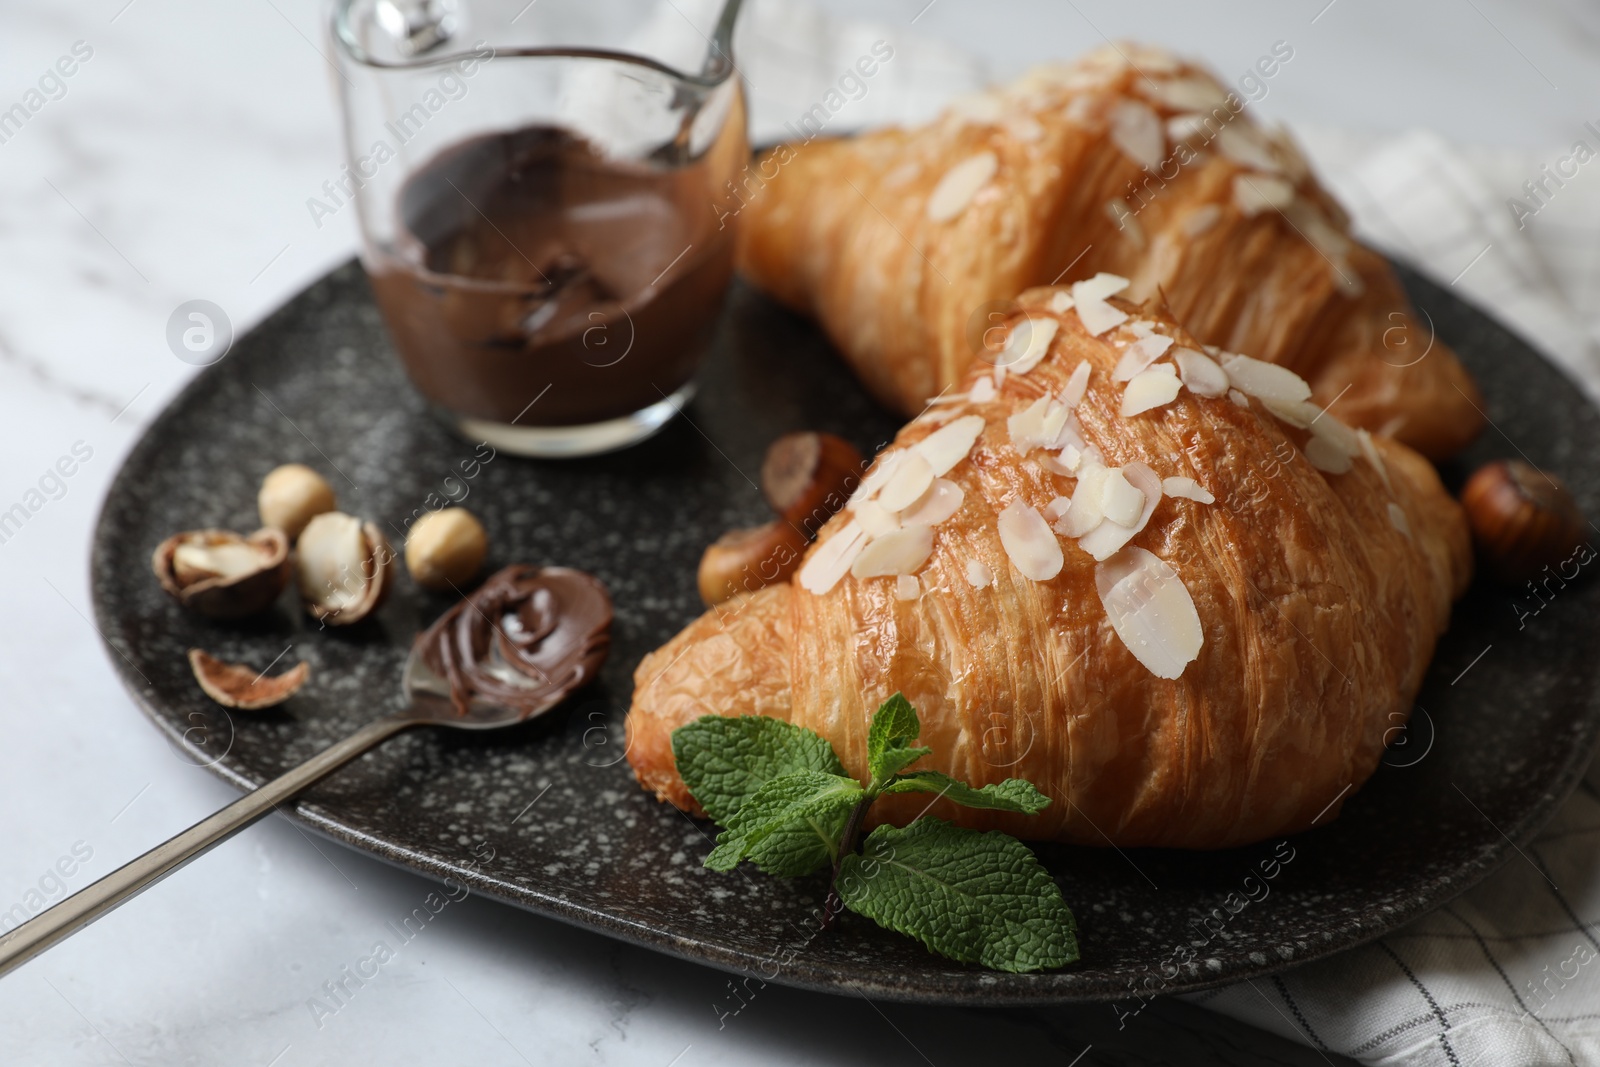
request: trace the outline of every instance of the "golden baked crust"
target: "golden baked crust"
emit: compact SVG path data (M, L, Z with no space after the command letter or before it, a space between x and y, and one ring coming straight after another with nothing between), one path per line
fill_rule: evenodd
M820 323L875 397L908 417L963 375L1002 305L1028 287L1110 272L1130 278L1135 301L1162 294L1173 314L1201 340L1292 368L1312 383L1318 403L1333 403L1346 423L1389 435L1436 459L1449 456L1471 441L1482 425L1480 393L1455 356L1414 314L1386 260L1348 237L1346 217L1306 169L1304 158L1284 134L1260 130L1207 72L1157 51L1130 46L1093 52L1074 64L1038 69L1009 87L960 102L933 124L776 148L755 170L738 217L740 269L754 284ZM994 172L964 199L958 169L981 179L991 158Z
M1075 311L1045 311L1058 290L1029 293L1029 317L1059 323L1047 356L1028 372L1007 374L994 398L935 408L906 425L873 467L973 413L985 424L969 454L943 475L964 492L960 508L934 528L932 553L916 572L919 596L899 600L896 577L843 578L822 594L805 588L809 567L857 522L850 511L831 519L795 580L709 611L639 665L628 723L628 756L643 786L664 800L695 810L671 759L670 731L704 714L764 714L802 724L828 738L852 775L863 771L869 716L882 700L899 690L920 710L927 764L978 784L1025 776L1055 801L1043 814L1031 818L934 804L931 812L960 824L1085 844L1227 847L1327 822L1376 767L1387 731L1404 723L1452 604L1470 579L1470 545L1464 518L1427 461L1397 442L1372 438L1345 474L1327 474L1307 460L1308 433L1267 412L1260 400L1182 392L1167 405L1127 417L1120 413L1124 388L1110 374L1135 336L1126 327L1091 337ZM1060 538L1064 561L1055 576L1037 582L1021 574L997 531L998 514L1015 499L1042 512L1076 484L1037 449L1018 451L1007 422L1042 396L1070 395L1073 372L1084 359L1090 364L1087 393L1075 407L1078 433L1110 466L1144 462L1163 478L1190 477L1216 497L1212 504L1166 494L1125 550L1146 549L1175 569L1197 612L1204 642L1176 679L1158 678L1115 632L1096 585L1097 562L1072 538ZM880 818L911 819L927 798L886 798ZM1144 327L1196 346L1182 328L1144 308ZM987 396L990 370L972 368L963 386ZM977 589L968 574L974 560L986 566L994 582Z

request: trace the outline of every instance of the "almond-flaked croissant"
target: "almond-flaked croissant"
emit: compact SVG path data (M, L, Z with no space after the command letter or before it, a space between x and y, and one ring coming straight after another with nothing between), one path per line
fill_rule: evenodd
M1258 129L1239 101L1204 71L1158 51L1129 45L1093 52L1073 65L1038 69L1011 86L959 102L931 125L779 147L751 173L739 215L739 267L753 283L804 314L814 315L875 396L908 417L961 377L975 356L986 356L1002 303L1029 287L1110 272L1130 278L1134 301L1161 295L1175 317L1203 341L1289 367L1311 382L1318 403L1334 403L1343 421L1394 437L1433 458L1445 458L1469 442L1482 424L1480 393L1453 353L1415 316L1387 262L1348 237L1345 214L1317 183L1287 135Z
M973 368L959 392L906 425L869 471L850 508L829 521L794 580L709 611L639 665L627 725L629 758L643 787L684 809L697 810L674 766L670 732L704 714L777 716L827 737L852 775L863 772L871 711L898 690L920 710L927 765L979 784L1024 776L1054 800L1031 818L935 803L929 812L961 824L1077 843L1207 848L1232 846L1328 821L1376 767L1388 731L1402 725L1472 563L1466 523L1429 463L1403 445L1349 429L1304 400L1305 383L1278 367L1218 352L1210 356L1172 320L1105 296L1119 280L1100 278L1066 289L1024 293L1025 315L1006 322L1006 371ZM890 797L880 817L914 818L927 798Z

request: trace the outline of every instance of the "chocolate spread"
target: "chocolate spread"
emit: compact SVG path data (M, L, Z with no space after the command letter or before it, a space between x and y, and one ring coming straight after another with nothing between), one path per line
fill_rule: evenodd
M560 128L539 126L469 140L446 149L411 176L399 192L396 244L372 253L369 265L375 293L406 371L426 398L458 415L524 425L576 425L625 416L661 400L689 381L700 361L733 269L732 229L720 229L707 165L702 161L673 166L607 159L591 143Z
M536 715L595 677L608 652L613 614L610 598L603 584L583 571L560 567L507 566L488 578L483 585L444 614L416 638L416 648L428 667L448 683L454 707L463 716L474 698Z

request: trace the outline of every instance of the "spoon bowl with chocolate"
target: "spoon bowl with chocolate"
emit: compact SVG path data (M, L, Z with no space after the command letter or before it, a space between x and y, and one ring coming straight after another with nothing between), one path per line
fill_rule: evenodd
M426 725L481 732L515 726L552 711L571 693L595 678L609 651L612 603L603 584L584 572L568 568L510 565L490 577L480 588L455 605L415 639L402 675L408 700L402 708L371 723L0 937L0 975L6 974L128 900L259 819L349 761L405 729Z

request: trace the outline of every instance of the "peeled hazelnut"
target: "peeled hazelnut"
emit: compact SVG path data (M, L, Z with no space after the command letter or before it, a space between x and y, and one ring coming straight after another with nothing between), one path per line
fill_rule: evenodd
M199 648L193 648L187 653L191 669L202 690L212 699L223 706L244 710L261 710L282 703L300 689L309 676L309 664L302 662L282 674L270 677L244 664L229 663L214 657Z
M388 591L395 554L393 548L376 526L340 512L326 512L313 517L302 532L295 548L299 589L309 614L330 625L346 625L361 621L380 605Z
M780 437L770 445L760 471L763 492L774 511L792 526L813 537L832 515L843 507L860 480L865 464L859 451L847 441L834 435L814 432L797 432Z
M315 470L302 464L286 464L273 469L263 480L258 493L258 508L263 526L280 528L293 543L314 516L336 510L336 499L333 490Z
M809 543L806 534L782 519L757 527L730 531L706 549L698 568L698 586L703 601L710 607L737 594L751 592L788 578L801 562Z
M1487 464L1471 475L1460 497L1486 570L1502 581L1518 584L1535 576L1547 566L1556 566L1569 558L1586 540L1586 521L1569 491L1555 478L1520 460L1501 460Z
M424 514L412 527L405 542L405 561L408 570L417 583L427 589L441 591L460 588L476 575L487 553L488 543L484 527L474 515L464 508L452 507Z
M245 537L230 531L211 529L184 532L166 539L155 549L150 563L163 589L182 605L215 620L245 617L267 608L287 586L291 576L288 538L279 529L267 528Z

